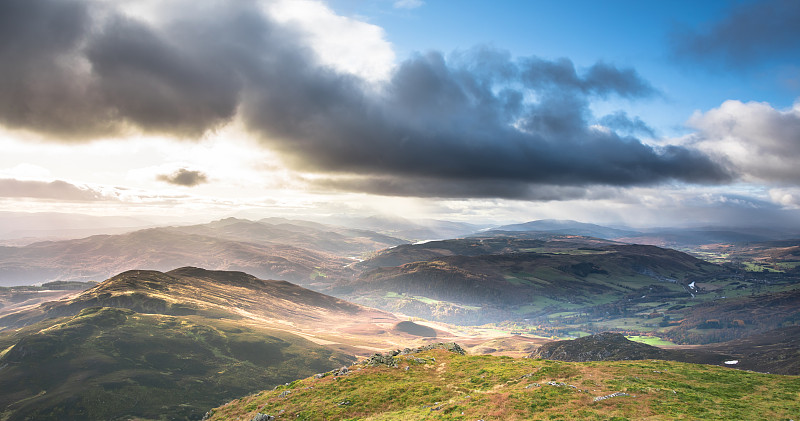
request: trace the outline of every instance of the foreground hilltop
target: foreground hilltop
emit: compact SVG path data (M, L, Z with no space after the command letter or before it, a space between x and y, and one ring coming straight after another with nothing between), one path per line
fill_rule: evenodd
M386 420L431 419L475 420L586 419L791 419L800 412L797 394L800 389L800 377L762 374L712 366L652 360L574 363L535 359L468 355L437 348L411 352L398 352L371 358L364 363L303 379L278 388L235 400L208 413L209 420L269 420L355 419Z

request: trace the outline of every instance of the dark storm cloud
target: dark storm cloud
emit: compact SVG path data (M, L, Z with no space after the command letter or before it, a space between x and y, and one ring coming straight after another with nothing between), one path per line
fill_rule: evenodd
M224 55L227 50L218 46L226 40L215 35L227 32L207 21L177 23L168 28L156 28L106 9L110 4L68 0L4 0L0 5L0 93L0 124L43 132L63 140L78 140L118 134L130 126L149 132L195 137L229 120L235 114L240 86L237 74Z
M457 53L451 60L436 52L421 54L400 63L390 80L374 91L362 79L318 65L305 39L291 28L274 23L251 1L208 3L163 11L163 24L146 23L108 9L90 13L85 3L67 0L7 0L0 11L0 28L11 23L0 40L0 58L15 65L0 67L0 113L0 124L81 140L132 129L194 138L240 115L247 128L295 169L361 178L362 183L348 182L354 188L384 194L482 196L531 197L532 186L552 185L582 188L595 185L629 186L673 181L712 183L728 181L732 176L701 153L681 147L653 148L633 138L590 128L590 100L615 96L633 99L651 97L659 93L633 70L601 62L582 70L566 59L552 61L534 57L513 60L508 53L485 47ZM426 186L402 185L406 178L426 179Z
M180 186L191 187L208 182L208 178L206 174L202 172L193 170L189 170L182 168L170 174L157 175L157 180Z
M747 2L735 7L719 20L710 24L708 30L698 30L684 27L676 28L672 34L672 45L674 54L679 57L710 64L715 67L719 63L739 68L752 67L765 60L779 59L794 64L800 63L800 2L793 0L769 0L765 1Z
M625 133L632 135L638 135L647 136L651 138L655 137L654 130L638 117L630 118L625 111L618 111L616 112L605 116L600 119L599 123L618 132Z
M336 178L317 179L310 182L312 187L325 190L335 190L355 192L363 192L372 194L415 197L456 198L470 197L475 198L503 198L542 201L584 199L605 199L618 197L613 188L592 186L593 187L540 185L516 181L476 180L466 183L457 180L453 181L409 177L403 178L381 177L342 177Z
M100 192L87 188L81 188L67 182L59 180L49 182L20 180L12 179L0 179L0 197L15 198L26 198L49 199L69 201L89 201L108 200Z

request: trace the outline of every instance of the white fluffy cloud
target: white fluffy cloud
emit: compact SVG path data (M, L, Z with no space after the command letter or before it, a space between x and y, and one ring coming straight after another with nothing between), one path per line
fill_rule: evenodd
M384 30L380 27L348 17L338 15L324 4L310 0L282 0L269 3L266 7L267 13L278 22L297 28L308 37L309 45L322 63L338 70L351 73L373 82L387 79L394 65L395 55L391 45L385 38Z
M796 183L800 182L800 107L800 101L796 102L791 109L779 110L766 103L729 100L722 103L719 107L704 113L697 112L690 119L688 124L698 132L691 139L699 149L731 166L733 170L741 176L743 180L751 182Z

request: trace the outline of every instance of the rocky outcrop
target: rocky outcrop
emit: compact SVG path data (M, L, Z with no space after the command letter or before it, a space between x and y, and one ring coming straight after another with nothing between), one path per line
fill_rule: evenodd
M449 343L440 343L432 344L416 348L406 348L402 350L397 350L384 354L375 354L366 359L362 364L368 366L380 366L397 367L398 363L394 357L403 355L407 355L434 349L444 349L448 351L462 355L466 355L466 351L461 346L454 342Z

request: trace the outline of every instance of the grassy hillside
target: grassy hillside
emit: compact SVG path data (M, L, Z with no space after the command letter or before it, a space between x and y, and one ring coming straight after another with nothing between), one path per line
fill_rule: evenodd
M663 332L665 336L678 343L705 343L718 342L741 338L751 335L757 332L763 332L780 327L800 324L800 289L719 300L697 304L686 310L677 326Z
M800 414L800 377L761 374L711 366L661 361L593 362L575 363L503 357L462 355L438 349L387 358L391 366L352 366L346 374L340 372L319 378L306 378L275 389L238 399L214 410L210 420L252 419L259 413L275 416L279 420L355 419L372 420L443 419L458 420L568 420L709 419L788 420Z
M398 246L360 264L361 268L376 267L361 274L357 280L335 290L338 294L368 305L421 317L465 324L477 324L495 321L531 319L567 312L606 315L620 313L620 306L631 307L631 300L650 297L647 301L670 307L670 300L692 298L692 292L686 287L691 281L711 281L726 273L725 269L679 252L651 246L619 245L605 245L593 247L576 247L575 240L546 242L508 238L451 240L412 246ZM417 258L429 259L388 267L382 265ZM637 309L631 308L625 312L651 311L652 306L646 304Z
M41 322L18 331L0 334L0 365L2 372L0 379L0 418L7 420L108 420L138 417L149 419L199 419L206 410L231 398L340 366L352 360L350 356L315 344L298 336L279 331L251 328L229 320L190 316L179 317L156 314L143 314L123 309L94 307L85 309L75 316Z
M512 232L489 236L485 235L461 239L452 239L426 242L419 244L405 244L376 252L368 259L353 265L361 271L383 267L399 266L406 263L425 261L445 256L459 255L464 256L474 256L494 254L504 254L533 251L554 253L567 252L582 248L590 253L592 248L609 245L615 243L609 241L593 238L575 236L548 234L513 233Z
M309 290L285 281L263 280L241 272L212 271L187 267L165 272L137 270L121 273L73 297L6 314L0 321L0 420L112 419L199 419L207 409L235 397L340 366L354 360L355 352L368 352L376 347L386 348L398 338L414 338L410 334L391 330L398 321L394 316Z

